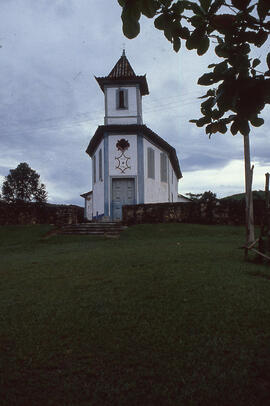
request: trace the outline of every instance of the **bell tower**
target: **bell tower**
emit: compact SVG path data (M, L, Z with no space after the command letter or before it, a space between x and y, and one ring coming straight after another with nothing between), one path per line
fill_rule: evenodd
M146 78L146 75L140 76L136 75L129 62L125 54L125 50L124 49L122 55L108 76L104 77L95 77L100 87L104 94L105 102L105 110L104 125L110 125L115 124L119 125L136 124L143 125L142 110L142 96L149 94L148 86Z

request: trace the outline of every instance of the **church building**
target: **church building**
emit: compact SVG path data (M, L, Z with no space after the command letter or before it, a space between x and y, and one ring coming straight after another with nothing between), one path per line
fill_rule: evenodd
M178 202L178 181L182 176L175 149L162 138L145 125L143 124L142 109L142 97L149 94L146 75L140 76L136 75L124 52L108 76L96 78L100 88L104 94L105 104L105 110L104 125L100 125L91 139L86 151L92 160L92 191L81 195L85 200L85 217L89 220L122 221L122 205L168 202Z

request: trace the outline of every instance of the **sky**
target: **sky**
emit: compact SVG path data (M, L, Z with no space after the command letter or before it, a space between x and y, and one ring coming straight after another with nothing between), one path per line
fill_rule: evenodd
M104 96L93 76L107 76L125 49L127 57L136 74L141 75L146 73L150 94L143 97L143 122L176 149L183 177L179 182L179 194L200 193L210 190L220 198L244 191L243 137L239 134L233 137L230 133L214 135L209 139L202 128L198 128L188 120L201 117L199 97L208 89L197 85L198 78L206 72L208 64L219 61L212 50L200 58L195 51L187 51L183 45L178 54L174 52L171 45L160 32L153 27L153 21L143 17L141 23L141 33L136 39L128 40L122 33L121 9L116 0L1 0L0 33L0 84L1 88L0 129L0 186L11 169L15 169L20 162L26 162L38 173L48 192L48 203L84 205L83 199L79 195L91 190L91 160L85 151L98 126L104 124ZM264 190L265 173L270 171L270 111L268 107L262 114L266 124L259 128L252 127L250 138L251 148L251 160L254 165L253 190ZM270 48L268 43L266 47L256 50L254 57L265 57Z

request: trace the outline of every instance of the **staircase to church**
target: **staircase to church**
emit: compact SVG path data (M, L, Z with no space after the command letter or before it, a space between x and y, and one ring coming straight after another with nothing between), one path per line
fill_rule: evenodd
M59 234L66 234L89 235L98 235L117 236L128 227L118 222L99 222L95 223L93 222L91 223L87 223L71 224L62 226L60 230L59 229Z

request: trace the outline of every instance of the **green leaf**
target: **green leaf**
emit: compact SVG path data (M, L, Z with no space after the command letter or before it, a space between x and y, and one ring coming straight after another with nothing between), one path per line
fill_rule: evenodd
M209 12L209 14L216 14L216 13L223 4L224 6L224 0L215 0L211 6Z
M227 61L224 61L216 65L214 69L214 73L223 73L227 71L228 69Z
M119 5L122 7L124 7L126 3L127 0L118 0Z
M233 6L237 8L239 10L245 10L248 6L251 0L231 0Z
M203 16L199 15L195 15L190 18L190 20L191 24L196 28L201 27L205 25L205 20Z
M213 0L199 0L200 2L200 4L203 10L207 12L208 11L211 4L211 1Z
M181 42L180 38L176 37L174 38L173 39L173 48L175 52L178 52L181 46Z
M206 124L210 123L211 121L211 117L209 116L203 116L205 117L200 117L202 118L198 119L196 123L197 127L202 127Z
M191 8L194 13L194 14L201 15L205 15L204 10L203 11L202 7L198 6L198 4L189 2L191 3Z
M242 118L238 120L238 127L241 134L245 136L249 134L250 130L249 124L247 119L243 118Z
M134 38L139 34L140 30L140 25L138 21L134 19L130 19L128 20L124 20L123 23L123 32L126 37L130 39Z
M170 5L172 0L159 0L161 4L165 6L167 9Z
M201 110L208 111L210 111L213 106L214 106L215 102L215 97L211 97L209 98L201 104Z
M215 94L215 89L209 89L205 95L198 97L198 99L203 99L207 97L214 96L215 96L216 92Z
M215 48L215 52L217 56L224 58L228 58L231 54L231 50L224 44L218 44Z
M249 44L244 44L239 47L240 48L240 52L244 54L248 54L250 52L250 48Z
M173 35L172 31L172 27L171 25L167 25L164 30L164 34L167 39L171 42L172 40Z
M258 66L261 62L258 58L255 58L252 63L252 67L254 68Z
M230 128L231 133L234 135L236 135L239 130L238 123L238 122L236 119L232 124Z
M179 31L179 36L183 39L187 40L190 36L190 33L188 28L186 27L181 27L181 29Z
M184 6L182 2L181 1L177 1L179 2L173 4L171 8L174 13L178 15L178 16L182 14L184 10Z
M200 56L206 53L209 47L210 43L208 36L205 35L200 41L198 45L197 52L198 55Z
M165 14L163 14L159 15L154 21L154 24L155 28L159 29L160 30L164 30L165 26L166 26L167 20L165 16Z
M205 30L200 27L194 30L187 41L186 40L186 45L187 49L191 50L192 49L196 49L199 47L200 43L200 42L205 35Z
M264 119L262 118L260 118L256 116L257 117L255 117L251 119L250 120L251 124L255 127L259 127L264 124Z
M257 47L261 47L265 42L268 38L268 34L267 32L263 30L259 30L257 34L256 35L256 39L255 44Z
M224 121L220 121L219 123L219 127L218 129L220 133L225 134L227 131L227 127Z
M200 85L202 85L206 86L210 85L214 83L213 80L214 74L211 72L212 73L208 73L204 74L199 78L197 83Z
M223 112L219 111L218 109L214 109L213 111L212 109L211 116L214 120L218 120L219 119L223 116Z
M123 8L121 16L123 23L123 32L126 37L130 39L135 37L139 34L140 30L140 26L139 21L141 14L139 4L140 3L132 1L134 2L126 2Z
M257 6L257 11L259 16L261 20L264 20L267 14L270 9L270 7L269 0L259 0Z
M143 0L141 3L141 11L145 16L149 18L153 18L156 14L157 10L158 10L159 6L158 2L154 0Z

